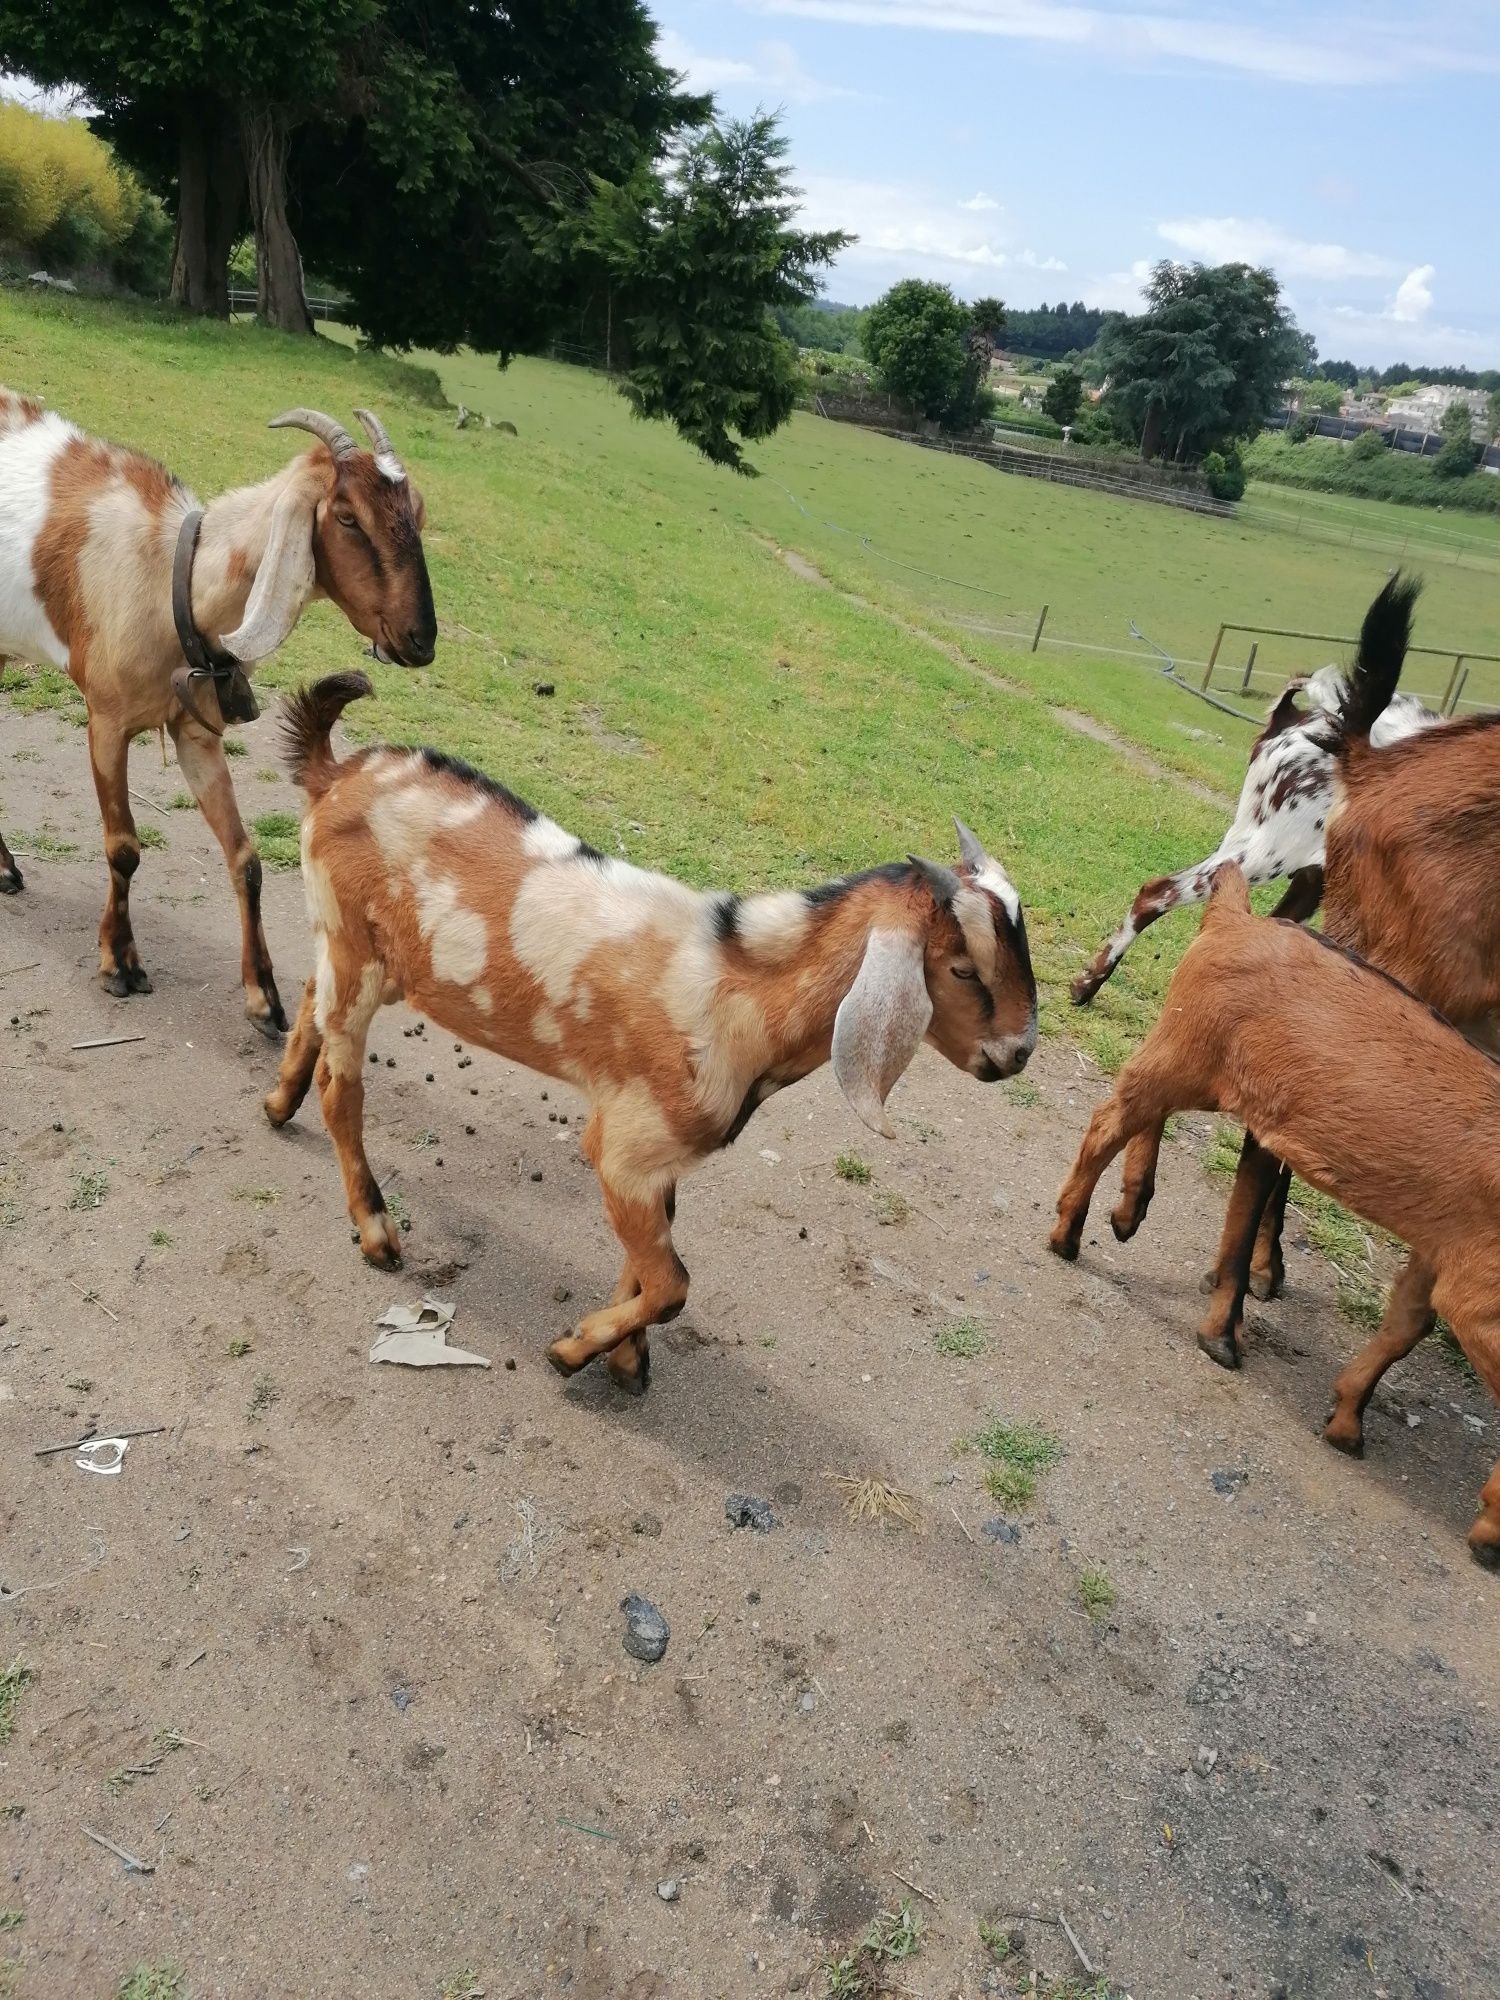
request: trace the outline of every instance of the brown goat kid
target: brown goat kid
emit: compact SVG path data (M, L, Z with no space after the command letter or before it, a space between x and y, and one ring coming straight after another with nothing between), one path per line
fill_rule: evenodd
M611 1301L548 1349L555 1367L570 1375L601 1354L619 1386L641 1392L649 1377L648 1328L679 1313L689 1280L672 1242L676 1181L695 1164L735 1138L761 1101L830 1060L843 1091L867 1124L890 1134L884 1100L924 1039L984 1082L1018 1072L1036 1044L1036 994L1018 897L1003 871L962 827L959 870L914 860L813 889L745 896L706 893L595 852L500 786L437 752L374 748L335 763L328 735L343 706L370 689L363 674L329 678L291 700L286 716L290 767L310 797L302 833L303 873L319 952L266 1114L280 1127L299 1107L315 1074L364 1256L378 1265L400 1262L400 1241L362 1148L366 1032L379 1006L402 999L452 1034L581 1089L592 1107L581 1141L626 1260Z
M1412 1255L1379 1334L1337 1378L1327 1437L1346 1451L1360 1449L1362 1412L1382 1372L1415 1345L1429 1326L1427 1299L1447 1317L1470 1360L1500 1398L1500 1069L1405 989L1295 924L1252 916L1244 874L1233 865L1219 870L1201 929L1172 978L1157 1025L1121 1072L1111 1098L1097 1110L1060 1198L1050 1248L1066 1259L1076 1258L1094 1187L1108 1163L1129 1142L1121 1196L1111 1219L1117 1237L1127 1241L1145 1218L1159 1128L1171 1112L1192 1109L1223 1111L1256 1135L1242 1159L1233 1199L1251 1211L1232 1263L1221 1263L1199 1343L1215 1360L1237 1366L1250 1251L1261 1209L1283 1159L1308 1182L1409 1243ZM1500 1568L1500 1471L1495 1467L1468 1540L1476 1560Z
M261 1031L273 1035L287 1026L260 918L261 865L240 817L221 740L225 721L253 718L255 707L241 670L279 648L309 601L332 599L383 661L419 666L432 659L437 631L421 539L423 507L377 418L357 411L374 449L362 450L334 419L299 408L272 423L313 432L319 443L261 484L225 493L205 508L154 460L90 437L37 403L0 389L0 653L68 672L87 702L89 749L111 882L99 933L101 978L117 997L151 990L132 935L128 895L141 853L128 793L127 756L135 733L168 729L184 776L221 846L240 905L246 1014ZM20 890L21 872L0 842L0 890Z

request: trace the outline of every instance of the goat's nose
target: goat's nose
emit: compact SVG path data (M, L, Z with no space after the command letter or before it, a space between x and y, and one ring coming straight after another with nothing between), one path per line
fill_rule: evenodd
M414 628L407 635L403 643L402 652L408 663L413 666L424 666L431 663L435 656L435 635Z

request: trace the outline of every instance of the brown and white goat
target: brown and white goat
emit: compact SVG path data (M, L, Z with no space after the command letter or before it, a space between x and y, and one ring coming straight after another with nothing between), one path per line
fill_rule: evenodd
M319 956L265 1111L276 1126L293 1117L315 1075L364 1256L378 1265L400 1262L400 1240L365 1156L362 1137L365 1037L378 1007L401 998L453 1034L582 1090L592 1106L582 1141L626 1261L610 1302L548 1348L554 1366L570 1375L601 1354L621 1387L643 1390L650 1372L646 1330L681 1311L689 1280L671 1240L677 1180L694 1165L735 1138L761 1101L828 1061L858 1115L889 1136L885 1098L924 1040L984 1082L1018 1073L1036 1045L1036 993L1019 899L1007 876L963 827L958 870L914 859L810 890L747 895L705 893L598 853L497 784L437 752L371 748L335 763L328 735L341 708L370 689L362 673L326 678L287 705L289 764L311 800L302 831L303 872Z
M260 918L261 864L240 817L220 737L223 717L209 681L184 705L172 682L186 660L173 612L173 576L179 533L199 504L162 466L138 453L93 439L34 401L0 389L0 654L66 669L87 702L89 749L111 882L99 933L101 978L117 997L152 990L133 941L128 892L141 855L127 788L128 751L136 732L169 729L183 774L223 850L240 906L246 1015L271 1035L287 1026ZM198 633L246 667L279 648L309 602L325 597L336 603L382 661L421 666L433 658L437 628L421 539L423 507L377 418L357 411L375 449L366 452L331 418L299 408L272 422L313 432L319 443L259 485L227 492L203 509L190 581L191 622ZM0 890L23 886L14 861L0 845Z
M1442 1312L1491 1391L1500 1397L1500 1069L1403 987L1297 924L1252 916L1244 874L1231 864L1218 872L1201 928L1173 976L1158 1021L1095 1114L1060 1197L1050 1247L1063 1258L1076 1258L1094 1187L1108 1163L1128 1144L1121 1196L1111 1218L1116 1237L1131 1238L1147 1213L1160 1126L1174 1110L1224 1111L1255 1134L1242 1155L1233 1201L1246 1209L1234 1259L1221 1265L1198 1343L1217 1361L1236 1366L1255 1224L1283 1160L1312 1185L1408 1242L1412 1254L1380 1333L1339 1376L1327 1436L1347 1449L1358 1449L1361 1414L1381 1372L1419 1341L1430 1323L1429 1302ZM1498 1465L1483 1490L1469 1545L1477 1560L1500 1568L1500 1469Z

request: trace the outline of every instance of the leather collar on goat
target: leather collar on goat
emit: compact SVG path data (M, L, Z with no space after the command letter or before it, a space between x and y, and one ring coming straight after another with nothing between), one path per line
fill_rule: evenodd
M191 605L192 574L204 510L194 509L186 514L181 523L174 556L171 599L174 624L185 662L173 671L171 683L174 695L195 721L218 737L229 723L256 721L260 712L251 687L236 657L209 642L194 624ZM199 709L192 695L192 681L206 677L212 681L221 720L216 725Z

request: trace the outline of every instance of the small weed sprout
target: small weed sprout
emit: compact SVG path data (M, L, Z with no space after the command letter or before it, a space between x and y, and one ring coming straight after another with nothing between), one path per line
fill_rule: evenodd
M882 1912L874 1919L860 1949L873 1958L900 1962L912 1956L920 1950L926 1926L909 1901L905 1899L896 1910Z
M81 1170L74 1178L68 1204L70 1209L76 1211L86 1211L98 1209L103 1203L109 1191L109 1181L107 1173L101 1168L87 1168Z
M857 1155L847 1151L841 1151L835 1160L834 1171L839 1178L846 1182L861 1185L868 1185L874 1176L871 1167Z
M905 1222L911 1213L910 1204L904 1196L897 1191L881 1189L874 1195L872 1206L877 1223L883 1226L891 1226Z
M149 1241L151 1247L160 1249L172 1247L173 1240L169 1232L163 1228L157 1227L150 1232Z
M1091 1619L1097 1619L1115 1604L1117 1595L1116 1588L1103 1563L1090 1563L1080 1574L1078 1586L1080 1600Z
M164 849L167 844L166 837L163 831L152 822L142 822L137 829L138 842L141 848L151 850Z
M116 2000L180 2000L184 1992L184 1975L175 1967L164 1964L154 1967L139 1965L121 1983L116 1992Z
M267 1373L263 1373L256 1378L249 1401L247 1413L250 1420L255 1421L280 1399L280 1390L273 1378Z
M34 1671L18 1656L6 1668L0 1668L0 1746L8 1743L13 1733L21 1694L36 1678Z
M249 1337L241 1335L234 1337L229 1341L227 1351L230 1358L235 1359L242 1359L252 1351L252 1342Z
M297 815L282 810L259 815L253 822L258 848L265 863L274 868L292 869L300 866L300 823Z
M1018 1509L1028 1506L1035 1496L1038 1476L1056 1465L1063 1455L1063 1446L1054 1433L1039 1425L1024 1422L1010 1423L997 1418L972 1438L972 1446L988 1461L984 1477L986 1488L1000 1503Z
M190 792L183 790L178 790L168 802L168 810L179 811L192 810L196 805L196 800Z
M933 1340L937 1352L948 1358L973 1359L984 1353L987 1343L986 1334L978 1321L971 1317L963 1317L950 1322L934 1331Z
M977 1929L980 1942L998 1964L1009 1957L1012 1947L1010 1935L1000 1923L980 1918Z

